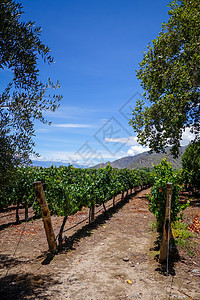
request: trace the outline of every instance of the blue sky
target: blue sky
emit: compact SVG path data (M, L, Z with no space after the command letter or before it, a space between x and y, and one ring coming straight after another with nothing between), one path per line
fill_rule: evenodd
M23 21L31 20L36 22L36 26L42 26L41 40L51 48L55 63L50 65L39 63L40 75L44 82L49 77L55 82L59 80L61 87L58 92L63 95L60 108L54 113L44 113L48 120L52 122L52 126L36 123L35 149L41 156L38 160L45 160L65 162L83 165L93 165L98 163L116 159L124 156L137 154L146 150L137 144L137 139L132 129L128 124L135 102L143 92L136 77L136 70L148 43L153 39L157 37L161 29L161 23L168 20L168 1L153 0L155 1L113 0L90 1L86 0L60 0L56 1L48 0L24 0L22 3L24 12Z

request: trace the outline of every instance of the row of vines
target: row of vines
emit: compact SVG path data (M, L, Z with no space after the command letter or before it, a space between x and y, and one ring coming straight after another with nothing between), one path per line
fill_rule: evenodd
M34 167L18 168L16 179L6 190L5 194L0 196L0 206L1 210L11 205L27 207L33 204L34 201L33 208L37 216L41 213L37 201L34 202L35 196L33 185L33 182L39 181L43 182L43 186L51 214L55 214L59 216L67 216L75 214L77 211L81 210L83 206L89 208L93 205L97 204L101 205L114 197L138 186L146 185L150 184L150 177L148 172L144 171L124 169L121 170L113 169L109 166L97 170L95 169L84 169L74 168L73 166L63 167L52 167L48 168Z
M92 208L96 205L101 205L120 194L124 195L124 193L135 188L145 186L152 186L151 193L148 197L150 202L149 209L156 217L158 228L162 231L165 215L166 188L167 182L171 182L173 186L171 213L171 222L176 221L180 212L190 204L181 205L179 202L179 196L180 186L183 186L185 182L184 177L186 171L174 172L171 165L164 158L159 165L155 166L153 170L149 171L142 170L114 169L109 165L107 167L98 169L88 169L74 168L73 166L63 167L55 167L51 166L50 168L34 167L17 168L17 172L16 179L7 188L3 194L0 194L0 212L11 205L16 206L16 222L19 222L18 209L20 206L25 208L25 219L28 219L28 207L32 206L36 217L41 215L40 208L37 201L35 201L35 193L33 183L37 181L41 181L44 189L46 198L49 208L51 214L55 214L59 216L64 216L63 226L68 216L72 215L79 211L84 207Z

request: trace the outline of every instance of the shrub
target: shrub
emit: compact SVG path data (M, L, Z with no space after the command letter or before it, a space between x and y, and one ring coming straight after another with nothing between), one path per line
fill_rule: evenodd
M179 200L179 193L180 189L177 178L177 174L173 172L172 167L167 161L166 159L163 159L159 165L153 167L155 172L153 176L153 186L151 190L151 195L147 195L149 200L150 200L150 204L149 209L156 217L157 222L158 230L161 231L163 227L165 216L166 193L167 191L167 183L170 182L173 184L172 192L171 211L171 222L175 222L178 218L178 213L182 210L188 206L188 204L184 205L180 205Z

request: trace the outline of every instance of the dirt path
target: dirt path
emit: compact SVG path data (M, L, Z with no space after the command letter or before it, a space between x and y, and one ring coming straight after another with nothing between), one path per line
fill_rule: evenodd
M15 299L68 299L72 300L137 299L200 299L200 267L198 258L194 258L186 264L184 260L173 261L170 265L170 275L166 276L155 259L157 234L150 229L150 224L154 220L154 216L149 212L147 199L145 197L146 191L141 191L127 203L115 211L111 211L106 219L102 219L98 222L92 228L87 225L76 234L74 230L70 232L73 236L73 241L71 244L71 251L65 250L60 254L50 258L49 261L42 256L37 256L33 259L27 259L24 252L23 259L18 256L19 263L14 263L7 276L2 276L2 291L3 299L11 299L15 292ZM194 213L196 213L196 207Z

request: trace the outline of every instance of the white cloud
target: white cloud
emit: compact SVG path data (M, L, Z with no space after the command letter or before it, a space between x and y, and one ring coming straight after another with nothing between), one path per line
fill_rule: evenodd
M138 145L137 141L137 137L135 136L129 136L131 137L123 138L105 138L105 141L108 142L121 143L126 144L130 146Z
M52 127L61 128L89 128L94 127L90 124L79 124L71 123L67 123L65 124L53 124Z
M190 141L194 140L195 136L195 135L190 132L190 128L186 128L182 135L181 146L185 146L189 144L190 142Z
M138 146L133 146L127 151L127 155L132 155L132 156L142 153L146 151L147 151L151 150L149 148L145 148L140 145L136 145Z
M81 118L86 117L89 115L93 115L96 113L104 112L108 112L108 110L106 109L102 109L94 107L88 106L67 106L61 105L60 107L53 112L51 111L44 111L44 116L49 119L58 118L60 119L61 118L69 120L77 120Z
M36 128L35 133L44 133L49 132L49 129L41 128L37 129Z
M121 143L128 145L126 146L131 146L126 152L124 151L120 153L120 157L119 158L127 156L133 156L139 154L143 152L151 150L147 147L144 147L138 144L136 136L129 136L131 137L123 138L106 138L105 140L106 142Z

